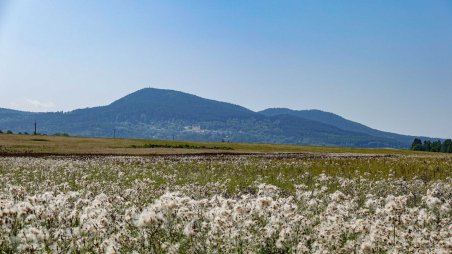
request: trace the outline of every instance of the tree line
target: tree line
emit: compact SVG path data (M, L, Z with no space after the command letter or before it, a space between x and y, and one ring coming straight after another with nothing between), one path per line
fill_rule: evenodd
M13 131L9 130L5 131L5 132L1 130L0 129L0 134L9 134L26 135L38 135L45 136L48 134L38 133L34 133L30 134L27 132L20 132L14 133ZM56 136L71 136L67 133L57 133L53 134L49 134L49 135Z
M424 142L418 138L415 138L411 146L411 150L416 151L438 152L447 153L452 153L452 140L448 139L443 142L439 140L436 141L424 140Z

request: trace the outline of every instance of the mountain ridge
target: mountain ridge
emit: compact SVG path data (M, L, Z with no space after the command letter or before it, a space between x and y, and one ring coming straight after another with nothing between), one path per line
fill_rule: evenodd
M239 105L203 98L195 95L173 90L150 88L144 88L116 100L108 105L74 110L66 112L33 113L0 108L0 129L11 129L15 131L29 132L33 122L37 120L39 132L48 134L65 132L71 135L109 137L114 129L118 132L118 136L130 138L165 139L182 139L198 141L219 141L292 144L367 147L407 148L415 137L376 130L356 122L351 121L333 113L316 110L293 110L285 108L270 108L262 111L256 112Z
M342 129L362 133L368 134L374 136L388 138L397 138L399 134L383 131L378 130L367 126L363 124L350 120L346 119L343 117L333 113L315 109L305 110L296 110L285 108L269 108L258 112L267 115L274 115L287 114L302 117L302 118L314 120L319 122L326 123L336 126ZM413 136L407 135L403 135L407 137L404 138L405 142L411 142ZM422 137L423 139L427 139L427 137Z

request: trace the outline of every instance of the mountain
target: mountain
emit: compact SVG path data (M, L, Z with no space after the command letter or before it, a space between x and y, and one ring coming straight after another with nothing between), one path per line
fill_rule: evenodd
M156 89L149 88L140 90L124 97L114 102L107 107L102 107L102 113L109 115L116 115L120 112L128 115L123 115L124 119L116 119L118 122L122 120L139 122L149 120L156 120L177 119L191 121L222 121L233 118L242 119L251 117L257 114L250 110L240 106L228 103L206 99L193 95L176 91Z
M294 110L286 108L271 108L258 112L260 113L269 116L286 115L290 115L308 119L330 125L335 126L341 129L358 133L366 134L377 137L397 140L402 143L409 144L413 141L414 137L412 136L402 135L373 129L364 125L344 118L338 115L329 112L325 112L320 110ZM422 137L422 139L428 139L430 138Z
M108 105L65 112L33 113L0 108L0 129L18 132L32 132L35 120L38 125L38 132L47 134L60 133L82 136L111 137L115 128L118 137L133 138L160 139L173 139L203 141L218 141L272 143L365 147L408 148L414 137L379 131L345 119L335 114L315 110L309 111L296 111L288 109L269 109L259 112L255 112L241 106L203 98L193 95L177 91L149 88L145 88L119 99Z
M374 134L379 131L370 128L366 126L346 119L338 115L332 113L319 110L294 110L286 108L270 108L259 112L260 113L268 116L285 115L291 115L324 123L332 125L342 129L370 134Z

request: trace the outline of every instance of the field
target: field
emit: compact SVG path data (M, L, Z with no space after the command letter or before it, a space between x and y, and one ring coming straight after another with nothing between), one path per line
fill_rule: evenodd
M450 155L379 149L347 149L339 148L169 141L157 141L63 137L0 135L0 253L452 253L452 159Z
M29 155L33 156L46 155L142 155L179 154L208 153L212 154L225 153L314 153L349 153L372 154L402 154L415 155L417 154L425 156L427 154L406 150L384 149L366 149L350 148L285 145L261 144L231 143L212 143L177 141L168 141L132 139L92 138L24 135L12 135L0 134L0 154L5 155ZM168 146L178 147L186 145L193 147L205 147L204 149L164 148ZM146 145L154 145L157 147L151 148L145 148Z

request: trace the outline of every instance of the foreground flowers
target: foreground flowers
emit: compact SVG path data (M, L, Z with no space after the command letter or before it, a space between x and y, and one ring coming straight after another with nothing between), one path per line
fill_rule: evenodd
M193 182L157 185L153 179L135 179L132 184L126 184L122 178L132 177L134 168L140 172L140 159L116 158L106 164L117 176L105 176L107 183L99 183L89 169L94 164L98 167L96 159L80 161L67 160L11 159L3 160L4 166L9 166L15 178L5 173L0 180L8 180L9 184L3 182L0 198L0 252L11 253L20 252L81 253L94 252L117 253L332 253L377 253L381 252L398 253L452 253L452 182L450 178L428 182L416 179L389 178L374 181L363 176L349 178L325 174L313 175L305 171L292 186L293 192L266 183L259 177L246 188L233 193L225 192L226 184L234 178L201 184ZM47 173L38 169L42 166L50 166L55 178L48 177L49 185L44 186L23 175L27 172L36 176ZM78 174L77 182L82 188L70 189L74 183L54 180L65 178L55 173L73 174L74 170ZM260 166L262 162L246 161ZM167 176L170 181L178 176ZM173 162L164 162L167 167Z

